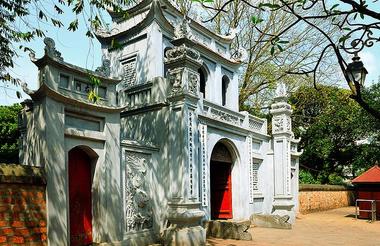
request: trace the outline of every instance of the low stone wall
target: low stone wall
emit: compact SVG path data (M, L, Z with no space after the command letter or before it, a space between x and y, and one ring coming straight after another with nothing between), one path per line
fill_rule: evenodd
M47 245L46 210L45 181L43 171L39 168L29 167L11 164L0 164L0 245Z
M354 193L353 189L348 187L336 185L311 185L301 184L299 190L299 213L304 214L321 211L354 205Z

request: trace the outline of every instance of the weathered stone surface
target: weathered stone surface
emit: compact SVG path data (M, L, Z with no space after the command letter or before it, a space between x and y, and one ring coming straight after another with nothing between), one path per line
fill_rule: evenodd
M181 228L175 227L171 227L165 230L164 234L164 240L163 244L166 246L192 246L197 245L202 246L206 244L206 231L203 227L199 226L195 226L193 227L187 227Z
M226 239L247 240L247 241L252 240L252 235L247 231L250 227L251 223L249 220L243 221L228 221L216 220L214 221L207 221L205 225L207 233L207 237L213 237Z
M291 229L292 225L288 222L289 220L289 216L270 215L254 214L250 217L250 219L252 224L259 227L273 228L284 229Z

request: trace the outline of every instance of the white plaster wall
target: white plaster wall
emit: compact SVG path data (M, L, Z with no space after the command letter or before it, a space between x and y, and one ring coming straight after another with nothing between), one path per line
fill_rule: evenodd
M120 62L120 60L136 55L137 55L136 74L136 84L140 84L153 79L154 77L163 76L163 69L164 65L163 58L164 57L163 50L163 36L160 28L156 22L153 22L152 24L138 34L122 42L129 42L136 38L146 35L146 37L126 45L119 50L115 50L108 52L106 51L107 47L102 47L105 53L110 57L112 75L119 77L123 77L123 67Z
M83 82L90 84L89 75L85 76L81 74L74 72L64 68L59 68L52 66L48 66L44 68L45 74L45 78L44 83L54 90L68 97L86 101L88 99L88 95L85 93L76 91L74 81L76 79ZM116 85L105 81L100 80L101 83L100 86L106 87L106 98L104 99L101 98L97 103L101 105L112 106L116 106ZM59 86L60 76L61 74L69 77L69 83L68 88L63 88Z
M84 114L91 114L95 116L105 118L104 135L104 141L92 141L90 135L86 140L86 133L81 134L83 138L73 137L68 137L65 133L64 117L66 105L47 97L41 100L41 103L36 105L33 119L35 128L29 128L28 136L26 144L28 145L27 154L35 156L27 156L24 161L26 164L30 162L38 163L45 168L47 179L46 195L47 197L47 215L48 241L49 245L68 245L69 239L68 182L68 151L74 147L80 145L84 145L94 150L99 157L96 164L95 174L93 184L93 225L94 239L98 241L118 241L121 236L121 224L119 219L121 215L120 180L120 149L119 144L120 126L118 113L110 115L103 113L96 113L76 107L75 110L79 111ZM31 153L39 153L37 156Z
M271 214L273 198L274 193L273 192L274 188L273 163L273 153L271 149L271 142L267 140L258 139L253 137L253 141L263 141L259 152L253 152L253 157L256 159L261 160L261 163L258 174L259 189L258 194L254 194L254 213L265 214Z
M124 59L132 56L137 55L136 72L136 82L137 84L145 82L148 78L147 73L148 67L149 69L147 56L148 44L148 36L139 40L134 41L133 40L134 39L142 36L147 35L148 31L147 29L140 31L139 35L133 37L126 41L133 41L133 42L129 44L124 46L120 49L117 49L109 51L106 49L110 48L106 46L102 47L104 53L107 53L111 62L111 74L115 77L122 77L124 72L123 66L121 65L120 61Z
M134 146L122 147L124 153L125 150L149 154L151 157L151 161L149 164L149 169L146 177L146 181L148 185L147 191L151 199L151 203L154 215L154 226L153 230L157 234L166 227L166 222L167 204L169 197L171 187L175 186L170 178L173 167L171 167L168 159L170 150L168 146L169 136L168 115L168 110L166 107L158 111L152 111L141 114L128 116L121 119L122 139L133 140L137 140L143 145L150 146L154 145L158 148L156 149ZM125 176L125 158L122 159L122 175ZM124 237L125 239L133 237L131 233L124 233ZM125 184L125 180L123 180L123 185Z
M64 146L64 107L60 104L50 98L45 98L43 101L43 110L44 112L38 120L43 125L41 133L43 137L42 141L44 142L42 150L45 156L45 168L47 179L47 185L46 189L47 199L47 215L48 245L68 245L68 240L69 234L67 229L68 225L68 213L66 208L67 204L66 186L67 188L66 171L65 155Z

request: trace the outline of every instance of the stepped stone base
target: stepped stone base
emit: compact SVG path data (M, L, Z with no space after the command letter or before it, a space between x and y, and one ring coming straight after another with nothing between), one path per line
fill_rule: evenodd
M292 229L292 224L289 223L289 216L285 215L286 216L272 215L253 214L250 218L252 224L258 227L272 228L283 229Z
M207 221L205 225L207 233L207 237L211 237L227 239L243 240L247 240L248 241L252 240L252 236L248 230L250 227L251 223L249 220L241 221L232 221L217 220L213 221Z

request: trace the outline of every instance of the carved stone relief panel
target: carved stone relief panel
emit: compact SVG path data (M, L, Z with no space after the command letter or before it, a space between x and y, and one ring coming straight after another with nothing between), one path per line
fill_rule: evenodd
M126 151L125 155L126 157L126 172L125 185L126 199L125 203L126 205L125 209L126 217L126 232L135 231L139 231L144 229L148 229L152 228L153 224L153 220L152 209L150 202L150 198L147 192L146 176L147 172L148 164L150 161L150 155L131 151Z
M172 86L171 94L176 94L182 92L183 88L182 81L182 77L184 69L185 68L177 68L173 69L169 69L168 72L168 77L170 82Z
M215 119L223 121L236 125L241 126L241 123L238 117L223 111L212 108L210 111L210 117Z
M191 71L188 71L188 92L197 96L198 92L199 74Z
M273 117L273 133L290 132L291 130L291 120L289 117L282 115L283 116L279 116Z
M273 120L273 131L274 133L283 132L284 130L284 118L282 117L274 117Z

